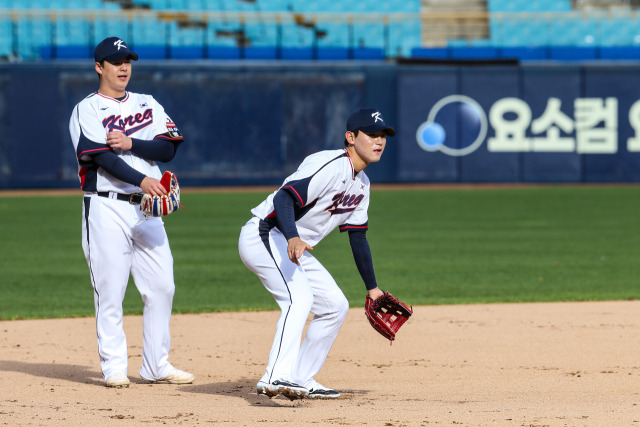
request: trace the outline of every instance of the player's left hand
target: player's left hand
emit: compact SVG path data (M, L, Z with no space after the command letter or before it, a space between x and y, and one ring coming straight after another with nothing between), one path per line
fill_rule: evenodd
M119 131L111 131L107 133L107 145L111 148L117 148L123 150L130 150L132 147L132 142L131 138L124 133Z
M380 289L377 286L376 288L369 290L368 291L368 297L375 301L378 298L384 295L384 292Z
M287 250L288 254L290 260L297 265L300 265L299 259L303 254L305 250L312 251L313 247L307 243L303 241L298 237L294 237L288 240L288 246Z

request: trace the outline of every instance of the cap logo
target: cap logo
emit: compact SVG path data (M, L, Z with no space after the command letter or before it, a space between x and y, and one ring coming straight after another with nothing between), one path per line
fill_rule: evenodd
M126 49L127 47L123 40L120 39L114 42L114 46L118 46L117 47L119 51L121 47Z
M379 121L383 122L383 120L380 112L375 112L371 114L372 115L370 116L374 118L374 122L375 124L378 120Z

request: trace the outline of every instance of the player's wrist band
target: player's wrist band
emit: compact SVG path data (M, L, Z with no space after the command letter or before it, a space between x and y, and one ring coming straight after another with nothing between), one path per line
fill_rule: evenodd
M139 193L127 194L111 192L97 192L97 196L103 197L120 200L121 201L126 201L134 205L139 205L141 202L144 193Z

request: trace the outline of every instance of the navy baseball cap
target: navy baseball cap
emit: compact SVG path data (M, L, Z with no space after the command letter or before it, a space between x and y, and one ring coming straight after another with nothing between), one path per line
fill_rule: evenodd
M101 62L105 60L109 62L117 62L127 57L137 61L139 56L134 52L130 51L128 47L124 41L117 37L109 37L100 42L96 47L94 51L94 58L96 62Z
M389 136L394 136L396 132L392 127L387 126L381 114L378 110L371 108L364 108L359 110L358 110L351 114L347 121L347 130L352 132L358 130L368 133L374 133L380 131L384 131Z

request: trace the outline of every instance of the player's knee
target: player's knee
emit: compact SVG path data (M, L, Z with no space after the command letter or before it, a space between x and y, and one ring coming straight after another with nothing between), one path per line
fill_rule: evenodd
M347 299L344 295L345 294L340 293L340 296L336 298L335 302L336 312L336 317L339 319L343 320L346 318L349 308L349 303Z
M174 296L175 292L175 285L172 281L171 283L168 282L163 285L153 289L153 292L147 295L147 299L151 299L151 298L155 299L164 300L172 300Z
M302 291L298 290L291 298L291 308L299 311L308 313L311 309L313 302L314 297L311 291L307 290Z

